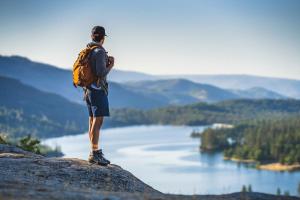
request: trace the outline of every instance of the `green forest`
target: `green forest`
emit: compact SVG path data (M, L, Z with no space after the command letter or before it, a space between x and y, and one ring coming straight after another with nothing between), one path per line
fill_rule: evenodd
M121 126L145 124L160 124L183 125L209 125L215 123L225 123L236 124L253 119L281 118L300 114L300 101L291 99L281 100L273 100L269 99L255 100L242 99L240 100L232 100L211 104L204 102L182 106L171 106L148 110L126 109L114 109L110 118L108 118L107 125L110 126Z
M201 139L200 149L203 151L223 151L225 157L246 160L253 160L261 162L279 162L283 164L291 164L300 163L300 116L291 117L278 119L254 120L236 125L234 128L213 129L211 128L206 129L203 133L198 135ZM194 138L197 134L193 134Z
M77 116L72 117L72 110L68 111L69 113L69 118L65 117L64 121L54 117L52 118L43 113L36 113L32 114L27 112L20 108L14 109L0 106L0 133L7 135L13 138L20 138L29 134L36 137L41 138L57 137L65 135L69 135L81 133L87 129L87 122L82 120L80 121ZM51 107L49 107L49 112L55 113L55 111L51 111Z
M269 99L257 100L252 100L242 99L240 100L233 100L210 104L204 102L182 106L171 106L147 110L125 108L117 109L111 109L111 116L105 119L104 127L117 127L135 125L164 124L165 125L210 125L214 123L223 123L238 124L245 121L256 119L282 118L296 115L300 115L300 101L291 99L281 100L273 100ZM84 106L68 102L61 98L57 98L50 94L46 97L41 97L42 94L36 94L32 92L30 97L25 98L24 95L19 94L17 98L13 101L7 98L2 98L0 109L0 132L6 135L18 138L25 136L29 134L35 137L42 138L59 137L57 136L79 134L87 130L88 126L87 110ZM27 88L23 88L23 92ZM33 95L36 98L32 99Z
M68 135L81 133L87 129L88 125L86 116L87 112L85 107L76 103L71 102L64 98L58 95L41 91L33 87L23 84L19 81L9 78L0 76L0 89L1 93L0 104L0 133L7 135L13 138L20 138L29 135L40 138L56 137L64 135Z

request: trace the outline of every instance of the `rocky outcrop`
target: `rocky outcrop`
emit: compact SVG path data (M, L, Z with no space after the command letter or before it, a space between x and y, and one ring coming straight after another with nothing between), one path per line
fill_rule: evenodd
M286 200L293 199L300 199L295 197L281 197L258 193L236 193L225 195L178 195L164 194L156 190L144 183L129 172L116 165L110 165L106 167L90 164L86 161L78 159L56 158L48 158L28 152L13 146L5 145L0 145L0 198L5 200L16 199L20 200L39 199L43 200L47 199L78 200L86 199L97 200L155 199L192 199L211 200L215 199L230 200L245 199L252 200L261 200L282 199Z

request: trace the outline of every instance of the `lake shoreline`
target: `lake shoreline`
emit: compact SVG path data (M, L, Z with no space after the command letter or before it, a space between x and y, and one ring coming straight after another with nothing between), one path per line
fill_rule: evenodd
M233 157L228 157L224 156L223 158L224 160L228 160L236 162L247 163L257 163L257 161L250 159L241 159Z
M285 165L280 163L270 163L268 164L263 164L258 166L258 169L266 170L277 171L293 171L300 170L300 164Z
M256 168L261 170L278 171L293 171L300 170L300 166L299 162L298 164L287 165L276 162L272 163L259 164L259 162L251 159L241 159L233 157L226 157L224 156L223 160L229 160L234 162L245 163L250 163L257 164Z

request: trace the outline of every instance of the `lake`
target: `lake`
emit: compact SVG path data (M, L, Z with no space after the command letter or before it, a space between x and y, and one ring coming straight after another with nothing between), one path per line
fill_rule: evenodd
M199 146L200 140L191 138L190 135L195 128L202 130L206 127L172 126L153 125L149 126L133 126L118 128L110 128L101 130L101 140L100 145L103 150L105 155L112 163L116 164L129 171L146 183L158 190L166 193L197 194L220 194L241 191L242 186L251 184L253 191L276 194L278 186L282 191L288 191L292 195L297 195L297 190L300 179L300 172L278 172L258 170L245 164L240 164L230 161L224 161L221 153L199 153ZM46 140L42 142L53 147L59 145L66 157L87 159L90 147L87 133L74 136L65 136Z

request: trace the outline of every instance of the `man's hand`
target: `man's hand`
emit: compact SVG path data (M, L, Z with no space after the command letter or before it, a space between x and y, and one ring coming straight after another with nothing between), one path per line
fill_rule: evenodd
M114 66L114 57L110 56L108 56L108 66L106 67L111 68Z

